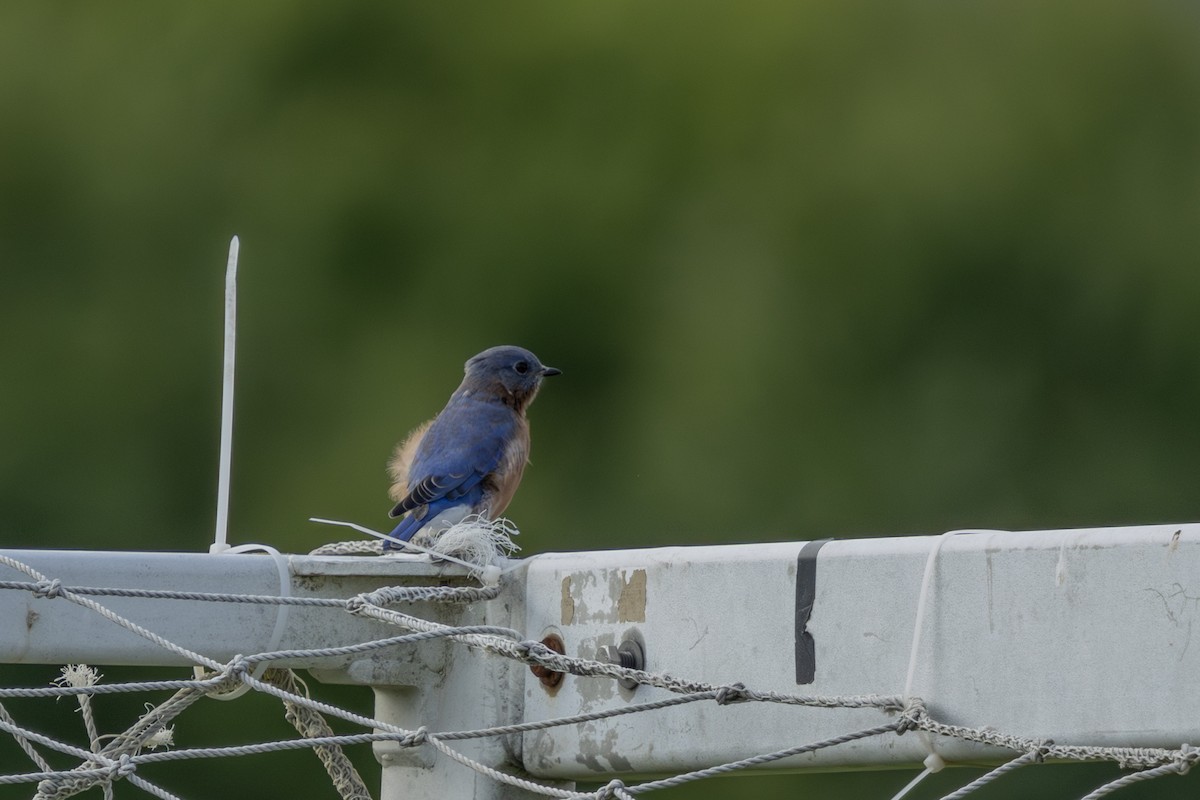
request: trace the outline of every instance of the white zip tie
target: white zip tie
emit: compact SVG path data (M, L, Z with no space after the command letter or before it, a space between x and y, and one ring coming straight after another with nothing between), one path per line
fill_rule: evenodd
M287 557L274 547L264 544L243 544L225 549L221 554L237 554L260 551L272 556L276 565L280 581L279 598L292 598L291 570ZM279 603L277 607L277 614L269 643L264 652L275 652L281 643L286 629L291 606L286 603ZM237 699L247 693L251 688L246 682L229 691L221 693L215 692L208 694L211 698L224 701ZM263 674L271 665L267 662L262 662L251 673L255 679L261 679ZM194 674L199 679L203 677L204 672L203 668L194 668Z
M224 342L221 428L216 527L214 542L209 548L211 553L219 553L229 548L227 541L234 403L234 378L236 339L236 283L239 246L239 239L236 235L231 238L227 263L225 294Z
M936 563L942 547L949 538L961 534L986 533L997 533L1002 531L983 529L960 529L946 532L939 536L928 554L922 579L916 612L909 662L902 696L906 704L913 699L913 686L921 642L928 599L931 593ZM938 772L945 766L945 762L936 752L932 738L926 730L918 729L918 737L929 753L924 762L925 767L921 773L895 795L891 800L900 800L929 775Z

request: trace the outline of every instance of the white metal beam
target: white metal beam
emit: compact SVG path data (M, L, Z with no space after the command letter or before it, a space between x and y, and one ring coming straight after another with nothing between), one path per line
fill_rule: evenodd
M4 550L0 554L29 565L66 587L77 586L305 597L345 598L386 585L424 585L440 582L465 583L465 570L453 565L433 565L424 557L396 556L390 558L280 555L281 563L268 554L223 554L29 550ZM337 647L399 634L396 628L349 615L341 609L274 606L152 598L92 597L95 601L175 643L224 663L236 655L274 650ZM37 598L25 591L0 591L0 663L22 663L171 666L189 664L184 659L80 606L62 599ZM278 662L280 667L342 667L347 662L326 660L319 662ZM29 581L25 574L0 564L0 581Z
M938 720L1067 744L1175 747L1200 740L1200 700L1191 683L1200 671L1200 641L1191 641L1200 606L1200 524L1014 533L972 533L945 539L934 565L911 687ZM713 684L743 683L752 689L797 694L900 694L905 690L923 574L939 537L898 538L550 554L530 558L506 580L506 592L494 601L464 606L417 606L414 613L447 624L486 624L516 628L535 641L555 633L565 641L567 655L589 658L631 636L645 645L647 670ZM532 775L563 780L603 780L613 775L674 773L820 740L881 723L882 711L702 703L535 732L485 745L475 753L489 763L516 762ZM539 721L628 706L666 696L665 691L643 686L624 690L609 679L569 676L550 690L523 667L442 640L350 661L290 661L280 665L314 669L320 678L375 686L381 718L437 730ZM276 607L107 597L98 601L157 633L217 660L269 650L336 646L396 635L397 629L330 609L291 608L278 636ZM67 585L114 586L279 595L279 562L271 556L32 551L5 551ZM25 591L1 591L0 596L0 662L179 665L182 660L66 601L35 598ZM461 569L409 557L383 558L286 556L288 594L344 598L386 585L464 582ZM920 736L890 734L778 762L775 768L818 769L918 764L928 752ZM419 771L436 786L445 779L423 754L379 747L387 784L406 786ZM947 761L997 762L1013 754L939 739L933 745ZM4 568L0 580L23 578Z
M1200 655L1200 526L1189 524L1082 530L963 534L945 541L935 565L911 688L940 720L1068 744L1175 747L1200 740L1200 697L1195 690ZM918 600L929 554L938 536L830 541L817 551L813 586L797 585L797 568L804 543L550 554L531 559L527 575L525 631L534 639L557 632L571 655L593 659L601 648L633 634L645 642L647 669L714 684L741 682L754 689L799 694L902 694L906 683ZM825 739L885 722L881 711L784 707L760 702L726 706L700 703L524 735L524 766L536 775L599 780L612 773L673 773ZM568 676L553 694L531 676L526 681L525 721L598 711L667 696L665 691L642 686L632 693L605 679ZM778 762L779 769L919 764L928 753L919 736L889 734ZM797 590L812 597L811 613L800 635L809 634L815 663L808 683L797 664ZM1015 754L940 739L933 744L946 760L996 762Z

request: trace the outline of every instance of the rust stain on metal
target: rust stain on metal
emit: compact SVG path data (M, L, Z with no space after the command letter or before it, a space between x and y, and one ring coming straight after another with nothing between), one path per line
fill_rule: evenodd
M560 672L554 671L541 664L535 664L530 666L531 673L537 677L549 694L555 695L565 675ZM554 652L565 655L565 644L560 636L552 633L542 639L541 643Z
M575 611L575 602L571 593L571 587L572 579L569 575L563 578L561 586L561 625L570 625L574 621Z
M645 622L647 574L645 569L635 569L623 582L617 602L618 622Z

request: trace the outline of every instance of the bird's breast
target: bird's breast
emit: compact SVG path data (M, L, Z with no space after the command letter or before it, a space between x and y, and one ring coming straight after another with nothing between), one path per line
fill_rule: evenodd
M527 420L520 418L516 429L506 445L497 469L489 477L490 490L485 498L485 502L488 506L490 515L494 518L502 514L511 501L521 481L525 467L529 460L530 444L529 426Z

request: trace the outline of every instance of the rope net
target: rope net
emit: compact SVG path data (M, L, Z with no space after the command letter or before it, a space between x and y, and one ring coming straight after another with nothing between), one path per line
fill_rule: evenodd
M1108 761L1132 771L1089 792L1083 800L1096 800L1133 783L1186 772L1200 759L1200 750L1185 744L1173 749L1062 745L994 730L947 724L931 713L919 697L876 695L821 696L762 691L738 683L718 685L562 655L510 628L483 625L450 626L401 611L409 603L481 603L500 596L503 587L386 587L344 598L309 598L67 586L15 559L0 555L0 563L23 574L26 579L0 581L0 590L27 592L38 598L77 604L196 665L194 679L104 683L95 669L85 665L68 665L52 686L0 689L0 732L11 737L33 764L23 772L7 764L0 785L35 785L35 800L59 800L96 788L111 800L115 783L123 781L156 798L182 800L138 773L141 767L155 763L220 758L301 749L314 750L340 797L364 800L373 797L344 750L387 740L402 748L431 748L490 779L553 798L628 798L866 738L902 735L911 731L1004 748L1014 753L1011 760L948 795L945 800L963 798L1019 768L1045 761ZM630 784L616 778L596 791L577 792L546 784L475 761L459 749L458 742L603 721L629 714L643 714L688 703L769 703L812 708L875 708L879 713L879 724L838 736L659 779ZM663 699L567 717L468 730L432 732L423 727L410 730L311 698L307 687L291 670L272 667L277 662L372 653L383 648L416 647L433 639L456 643L461 658L499 657L551 671L604 680L629 680L668 691ZM332 607L394 626L397 635L342 647L264 652L239 656L223 664L183 647L110 610L92 598L105 596L164 598L196 602L245 603ZM297 738L234 746L172 749L177 719L202 697L246 691L271 695L282 702L287 720L296 728ZM90 747L85 748L45 735L17 721L1 703L5 698L73 698L78 704ZM125 731L101 736L92 705L97 696L171 691ZM64 754L76 762L71 769L52 768L42 751ZM895 797L901 797L926 775L941 769L939 757L931 755L922 774ZM329 726L329 717L363 730L339 735Z

